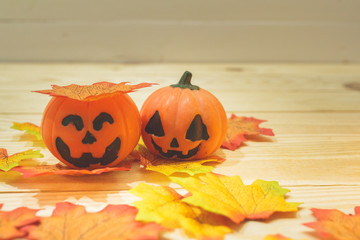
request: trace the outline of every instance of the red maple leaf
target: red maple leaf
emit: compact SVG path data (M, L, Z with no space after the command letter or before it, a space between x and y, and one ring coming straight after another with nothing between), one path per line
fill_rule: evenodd
M35 215L38 210L30 209L25 207L21 207L15 209L11 211L4 211L0 210L0 239L11 239L18 238L26 236L26 232L21 230L20 227L37 223L39 220L39 218L35 216ZM0 209L2 208L2 204L0 204Z
M317 222L305 223L304 225L308 227L312 228L318 231L319 235L324 238L329 238L329 237L333 238L337 240L360 240L360 206L357 207L355 207L355 215L351 214L347 215L340 211L336 209L310 209L313 213L317 220Z
M160 232L165 229L156 223L145 223L134 220L138 211L135 207L127 205L109 205L99 212L91 213L87 212L84 206L74 204L66 202L61 203L57 203L55 209L50 217L41 217L39 226L27 226L21 229L29 233L28 239L36 239L40 240L45 239L59 240L64 239L85 239L89 240L94 239L140 239L145 240L158 239Z
M247 141L246 136L251 135L261 135L259 134L270 136L274 136L273 130L266 128L260 128L259 125L266 120L261 120L251 117L239 117L233 114L228 120L228 127L226 137L221 147L226 149L235 150L240 146L242 142Z
M74 169L64 166L60 164L52 165L48 165L26 166L22 166L13 168L12 171L16 171L23 174L24 178L46 175L70 175L74 176L91 175L96 175L108 172L117 171L130 171L132 164L133 160L132 156L127 158L114 167L109 167L94 169L88 170L90 169Z

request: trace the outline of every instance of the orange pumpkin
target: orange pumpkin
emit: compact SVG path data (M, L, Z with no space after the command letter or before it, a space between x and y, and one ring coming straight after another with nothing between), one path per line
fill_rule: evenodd
M95 97L85 98L80 100L69 97L50 94L46 90L41 93L46 93L54 96L48 104L44 112L41 127L42 134L44 142L53 155L68 166L76 168L87 168L110 167L115 166L129 154L137 144L141 133L141 122L139 112L134 102L126 93L120 92L116 92L108 94L103 94Z
M225 139L227 127L227 118L223 106L215 96L203 89L191 84L192 73L186 71L183 75L178 84L173 85L159 89L149 96L143 105L140 112L142 124L142 137L145 144L151 152L162 157L169 158L175 158L183 160L204 158L217 150Z

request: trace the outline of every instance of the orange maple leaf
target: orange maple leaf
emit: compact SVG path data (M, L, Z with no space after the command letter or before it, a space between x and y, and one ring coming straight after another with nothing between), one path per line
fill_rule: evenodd
M26 232L23 231L18 228L28 225L37 223L40 219L34 215L39 210L29 209L25 207L21 207L15 209L11 211L0 211L0 239L9 239L20 238L26 236ZM2 207L2 204L0 204L0 210Z
M46 175L70 175L74 176L89 175L96 175L108 172L117 171L129 171L131 168L133 158L128 157L128 158L124 160L118 165L114 167L109 167L94 169L88 170L90 169L74 169L64 166L60 164L52 165L25 166L16 167L11 170L19 172L23 174L24 178Z
M215 155L210 156L205 159L184 161L180 161L175 159L174 160L161 158L151 153L145 146L145 145L140 142L132 153L131 155L135 158L140 160L141 165L145 166L145 170L155 171L163 174L169 176L175 173L186 173L192 176L197 174L211 172L215 166L211 165L222 163L226 160Z
M143 183L141 183L129 191L143 200L133 203L139 210L136 220L151 222L156 222L167 228L182 228L190 237L194 237L198 239L222 239L226 233L232 232L232 230L229 226L230 224L228 219L220 215L214 214L197 207L188 204L182 201L183 197L170 187L158 186L154 186Z
M89 240L94 239L112 239L116 240L125 239L158 239L160 232L165 229L156 223L143 223L134 220L137 213L137 208L127 205L109 205L99 212L93 213L88 213L84 206L64 202L62 203L57 203L55 209L50 217L42 217L39 226L27 226L21 229L29 233L28 239L39 239L37 240L48 239L56 240L65 239L85 239Z
M258 135L262 134L263 135L274 136L273 130L266 128L260 128L259 125L266 120L261 120L254 118L250 117L239 117L234 114L232 114L228 121L228 127L226 137L221 147L227 149L234 150L240 146L242 142L247 141L246 135Z
M135 85L127 85L126 86L127 82L122 82L117 84L103 81L104 82L100 82L89 85L81 85L73 84L66 86L62 86L52 85L52 89L48 90L33 91L40 93L58 97L66 97L77 100L87 100L91 101L106 96L118 93L127 93L135 91L137 89L154 85L153 83L142 83Z
M10 156L8 156L7 150L3 148L0 148L0 170L2 170L6 172L15 167L19 165L19 164L22 160L36 158L40 158L44 157L40 152L40 150L35 150L35 151L32 149L14 154Z
M311 209L311 210L318 221L317 222L305 223L304 225L311 228L315 229L319 234L322 238L327 238L331 237L337 240L360 240L360 206L357 207L355 207L355 215L351 214L347 215L340 211L336 209Z
M257 180L250 185L244 185L240 177L236 176L231 177L223 176L219 177L210 173L200 175L193 177L170 177L171 181L179 184L191 193L192 195L181 200L192 205L200 207L208 211L228 217L237 224L245 219L265 219L269 217L275 212L290 212L297 211L299 203L287 203L283 196L290 191L281 187L274 181L269 181Z
M274 235L268 235L262 240L294 240L294 239L286 237L280 234L276 234Z

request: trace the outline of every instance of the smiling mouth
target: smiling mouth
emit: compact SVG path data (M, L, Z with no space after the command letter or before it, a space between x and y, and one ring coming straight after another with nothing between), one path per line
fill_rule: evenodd
M96 158L92 156L92 153L87 152L82 154L80 158L75 158L71 157L71 154L70 149L64 141L59 137L57 137L56 140L56 147L62 158L73 165L79 168L86 168L90 166L90 164L99 164L103 166L107 165L114 161L118 158L118 153L120 149L121 144L121 140L118 136L110 145L106 147L104 155L100 158Z
M151 141L154 147L162 156L166 158L170 158L176 156L181 159L184 159L189 158L193 156L198 152L200 145L200 144L196 147L188 151L188 154L184 155L181 151L172 150L168 150L165 154L160 146L156 144L152 137L151 136Z

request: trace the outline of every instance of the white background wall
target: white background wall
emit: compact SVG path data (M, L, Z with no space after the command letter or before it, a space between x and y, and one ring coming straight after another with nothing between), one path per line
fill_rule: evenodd
M79 61L130 62L273 62L360 62L360 0L190 0L38 0L0 0L0 61Z

